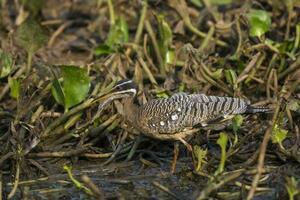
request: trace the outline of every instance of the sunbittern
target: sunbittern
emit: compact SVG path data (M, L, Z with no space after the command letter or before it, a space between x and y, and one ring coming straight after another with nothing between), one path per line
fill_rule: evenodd
M249 102L239 98L208 96L204 94L197 94L177 93L168 98L160 98L148 101L145 105L137 105L134 100L137 94L137 85L132 80L127 79L117 82L107 97L113 97L112 100L120 98L124 108L124 117L127 123L145 135L160 140L178 140L182 142L191 150L191 147L184 139L195 132L194 127L204 127L213 122L223 119L227 119L238 114L264 112L269 111L269 108L255 107L251 106Z

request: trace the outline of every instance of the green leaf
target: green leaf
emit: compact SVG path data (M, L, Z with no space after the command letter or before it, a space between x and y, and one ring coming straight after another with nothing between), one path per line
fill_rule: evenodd
M13 63L12 58L7 54L0 49L0 68L1 66L0 71L0 78L5 77L9 75L12 69Z
M220 79L222 77L223 69L221 68L219 69L218 69L215 71L211 73L211 77L214 79Z
M226 159L226 148L228 141L228 137L226 133L225 132L221 132L219 137L217 141L217 143L221 148L221 158L219 166L216 172L215 171L215 175L219 175L220 174L224 171Z
M205 164L207 161L207 149L203 149L200 147L196 145L193 148L193 152L197 161L196 171L201 171L203 164Z
M288 131L277 126L279 125L276 124L273 129L272 132L272 141L275 145L276 143L282 145L282 143L287 136Z
M213 5L225 5L233 3L232 2L232 0L210 0L209 2Z
M104 44L100 44L99 46L95 48L94 53L96 56L107 55L114 52L109 46Z
M200 8L202 8L203 7L202 0L190 0L192 4Z
M9 76L8 81L10 89L10 95L11 97L17 99L18 101L20 94L20 81L18 79L14 79L10 77Z
M267 12L263 10L259 10L251 9L247 16L248 19L250 24L250 36L255 37L255 36L259 37L268 31L269 31L271 24L271 19Z
M294 199L294 196L300 193L300 190L298 184L299 186L298 182L295 177L287 177L286 180L286 182L285 186L287 191L289 195L289 199L292 200Z
M87 71L78 67L74 66L62 66L63 86L65 97L65 108L69 108L80 103L82 101L83 101L88 94L90 86L90 80Z
M225 77L227 82L231 85L235 87L237 79L237 76L235 71L230 69L228 70L223 71L225 72Z
M238 133L237 132L240 128L243 122L243 116L241 115L236 115L233 119L232 126L234 133Z
M52 84L52 93L56 101L64 106L66 111L70 108L78 104L84 100L88 94L90 86L90 80L88 74L86 70L75 66L63 66L61 67L62 71L62 84L56 79L55 78Z
M48 37L45 30L44 29L39 23L34 20L30 19L29 19L20 25L21 26L17 29L16 36L17 36L16 40L19 45L26 50L28 54L32 54L45 45L48 39Z
M173 36L172 31L170 27L166 21L164 19L162 15L158 15L156 16L158 23L158 40L160 52L162 56L164 63L173 63L174 59L174 50L171 50L170 48L172 44L172 40ZM173 55L171 60L169 55L172 51L172 53Z
M65 97L62 86L58 79L56 78L55 78L52 83L51 91L57 103L64 106L65 98Z
M124 44L122 43L128 42L129 38L129 34L128 27L127 23L124 17L120 16L116 21L111 27L105 43L108 47L112 49L115 48L115 45Z

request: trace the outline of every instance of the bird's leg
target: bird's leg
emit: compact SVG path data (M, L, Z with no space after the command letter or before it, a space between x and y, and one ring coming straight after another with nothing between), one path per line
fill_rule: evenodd
M192 146L188 143L182 138L179 138L179 139L187 148L191 153L192 157L192 162L195 167L196 165L195 166L196 162L196 161Z
M179 137L178 140L185 145L190 152L192 152L192 150L193 150L191 145L186 142L183 138Z
M172 174L175 173L176 166L179 152L179 144L180 143L176 142L174 144L173 159L171 167L171 172Z

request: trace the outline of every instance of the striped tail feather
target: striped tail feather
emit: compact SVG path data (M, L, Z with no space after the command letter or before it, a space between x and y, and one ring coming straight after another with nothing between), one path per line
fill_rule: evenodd
M272 109L265 107L256 107L249 105L246 107L246 109L245 113L247 114L248 112L248 114L255 113L267 113L272 111Z

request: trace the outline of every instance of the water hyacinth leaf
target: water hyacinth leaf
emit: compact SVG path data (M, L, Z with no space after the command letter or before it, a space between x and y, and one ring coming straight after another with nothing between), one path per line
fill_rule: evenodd
M29 19L22 23L17 30L16 35L17 36L16 40L19 45L27 51L27 53L32 54L45 45L48 39L48 37L45 30L39 23L34 20Z
M263 10L253 9L251 9L249 13L246 15L249 21L250 25L250 36L255 37L255 36L259 37L268 31L269 31L271 24L271 19L267 12Z
M121 17L118 17L115 23L111 27L109 33L105 42L106 45L112 49L116 46L114 45L124 44L122 43L128 42L129 38L129 34L128 27L127 23L124 17L120 16Z
M287 136L288 131L286 130L281 128L276 124L273 129L272 132L272 138L271 136L272 141L274 144L278 144L282 146L282 142L284 141Z
M20 81L18 79L14 79L10 77L8 78L8 82L10 89L10 96L13 98L18 100L20 95Z
M51 91L53 96L58 104L63 105L64 107L65 97L63 91L62 85L61 84L57 78L55 78L52 83Z
M63 87L63 89L65 97L65 101L64 103L65 109L69 109L69 108L78 104L83 101L88 94L90 86L90 79L86 70L75 66L62 66Z
M52 94L57 102L59 104L64 106L66 111L70 108L78 104L84 100L88 94L90 86L90 80L88 74L86 70L75 66L63 66L61 67L62 73L62 79L61 83L58 79L54 79L52 83L52 89L51 87Z
M7 54L0 49L0 78L5 77L9 75L12 69L13 63L13 61L10 55Z

